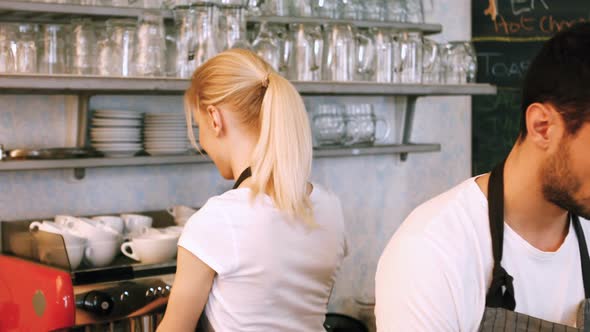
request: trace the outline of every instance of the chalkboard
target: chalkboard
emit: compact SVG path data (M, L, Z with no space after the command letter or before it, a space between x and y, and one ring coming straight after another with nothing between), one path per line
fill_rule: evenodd
M498 94L494 96L481 96L473 97L472 138L473 174L480 174L488 171L508 154L517 136L520 123L520 112L521 84L532 59L542 46L544 42L557 32L567 28L578 22L590 21L590 0L472 0L472 34L478 60L478 69L477 82L490 83L498 86Z

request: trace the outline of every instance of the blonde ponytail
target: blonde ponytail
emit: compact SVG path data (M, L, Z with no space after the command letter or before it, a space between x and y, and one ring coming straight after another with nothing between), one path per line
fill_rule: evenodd
M303 220L307 225L314 226L313 210L308 193L308 181L311 173L312 153L312 142L310 125L302 98L291 83L273 70L267 63L250 51L241 49L232 49L221 53L209 60L195 71L190 88L186 92L185 99L187 118L187 127L192 125L193 112L204 111L208 105L231 105L246 130L253 130L258 136L258 141L253 151L250 165L252 170L251 188L254 197L266 193L272 198L276 207L291 217ZM189 134L192 144L196 145L194 135Z

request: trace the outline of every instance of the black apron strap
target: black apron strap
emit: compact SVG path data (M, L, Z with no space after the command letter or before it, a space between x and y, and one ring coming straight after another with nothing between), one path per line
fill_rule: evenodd
M516 305L514 293L513 279L501 265L503 250L504 220L504 182L503 177L505 160L496 166L491 173L488 186L488 211L494 262L492 281L486 297L486 307L497 308L503 308L509 310L514 310Z
M242 172L236 181L232 189L237 189L242 183L244 181L248 178L252 176L251 169L252 168L248 167Z
M576 235L578 241L581 260L582 274L585 293L585 298L588 299L590 298L590 259L587 245L583 230L578 215L571 215L571 221L573 225Z

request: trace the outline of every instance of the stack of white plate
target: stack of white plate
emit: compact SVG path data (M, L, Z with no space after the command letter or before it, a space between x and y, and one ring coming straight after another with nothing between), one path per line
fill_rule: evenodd
M97 150L102 152L108 157L130 157L142 150L141 137L142 113L130 111L110 110L96 110L92 119L90 135L92 146Z
M189 141L187 135L187 130L185 118L183 113L149 113L145 115L144 124L144 145L145 151L152 155L162 155L183 154L187 152L189 148Z

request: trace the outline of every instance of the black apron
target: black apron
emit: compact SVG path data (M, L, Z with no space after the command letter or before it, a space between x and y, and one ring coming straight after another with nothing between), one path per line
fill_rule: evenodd
M508 331L590 331L590 260L585 238L579 219L576 215L570 214L570 218L577 237L579 246L585 294L585 300L580 306L577 318L577 328L567 326L528 316L514 311L516 304L513 283L513 279L501 265L503 250L504 220L504 183L503 179L504 161L495 167L490 176L488 190L488 209L494 262L492 282L486 297L486 307L479 331L485 332ZM541 299L550 301L552 299Z
M252 176L251 169L252 168L248 167L242 172L236 181L232 189L236 189L248 178Z

